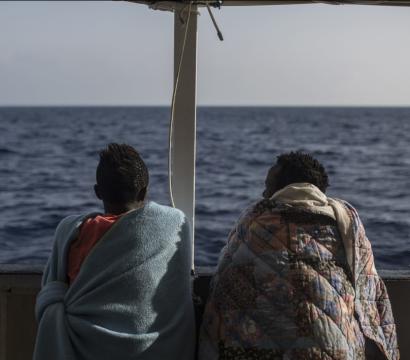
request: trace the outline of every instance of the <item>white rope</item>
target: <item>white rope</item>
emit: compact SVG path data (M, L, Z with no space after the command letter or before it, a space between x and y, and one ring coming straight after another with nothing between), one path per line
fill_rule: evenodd
M173 128L175 111L176 95L178 88L181 70L184 56L187 37L189 30L190 20L191 16L192 2L190 2L188 6L188 14L186 23L186 27L183 41L177 73L175 79L171 105L171 116L169 128L169 146L168 163L169 185L169 189L171 206L175 208L175 204L173 194L172 168L172 156L173 146L172 142L173 136ZM185 8L181 10L181 15L185 9Z

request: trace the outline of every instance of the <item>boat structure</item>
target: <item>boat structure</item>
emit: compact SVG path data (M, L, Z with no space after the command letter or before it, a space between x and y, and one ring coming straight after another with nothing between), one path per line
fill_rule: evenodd
M331 5L355 4L359 5L410 6L410 1L259 1L209 0L187 1L142 1L130 0L137 6L148 6L152 9L169 11L174 18L174 59L170 59L174 64L174 86L169 134L169 173L170 195L172 205L184 211L190 223L194 240L195 216L195 183L197 84L197 35L198 31L197 20L200 12L209 13L220 41L223 37L211 10L228 6L263 6L309 4L325 3ZM31 360L36 334L36 322L34 316L34 308L36 296L39 290L43 266L17 265L1 264L0 269L0 360ZM410 312L410 270L388 271L378 270L384 279L389 292L397 325L400 350L402 359L410 359ZM196 268L193 274L194 301L196 310L198 328L199 326L213 268ZM121 6L120 0L117 6ZM194 270L194 258L192 264Z

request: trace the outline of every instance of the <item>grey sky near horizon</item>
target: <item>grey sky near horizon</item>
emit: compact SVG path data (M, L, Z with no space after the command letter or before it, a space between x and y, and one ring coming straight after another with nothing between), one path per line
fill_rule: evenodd
M198 101L199 105L359 105L410 106L410 8L367 6L293 5L287 6L245 7L238 8L226 7L214 12L226 40L220 43L207 13L203 11L199 20ZM0 105L167 105L171 102L173 59L173 17L172 13L149 10L146 6L123 2L12 2L0 2Z

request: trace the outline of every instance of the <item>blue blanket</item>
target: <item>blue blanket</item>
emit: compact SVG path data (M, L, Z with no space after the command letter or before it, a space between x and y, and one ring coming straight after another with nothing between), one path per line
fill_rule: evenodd
M191 294L190 270L192 249L188 224L184 215L181 211L149 202L144 207L126 214L108 231L92 250L84 262L78 275L71 285L67 286L67 253L71 241L77 237L80 226L85 219L94 215L68 217L61 222L56 231L54 247L43 276L42 289L37 298L36 313L39 324L33 360L106 360L154 360L167 359L190 360L194 358L195 335L194 317Z

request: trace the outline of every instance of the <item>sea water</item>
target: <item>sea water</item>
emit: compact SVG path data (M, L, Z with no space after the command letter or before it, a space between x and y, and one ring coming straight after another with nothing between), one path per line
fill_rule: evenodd
M243 209L261 198L266 173L279 154L293 150L303 150L311 153L323 163L330 177L329 195L347 200L357 208L373 246L377 267L387 269L410 269L410 108L331 108L203 107L198 109L195 253L196 265L215 265L228 234ZM169 108L162 107L28 107L22 108L0 108L0 263L44 264L50 252L56 226L61 219L69 215L102 210L100 202L94 197L95 170L98 160L98 151L111 142L129 143L139 151L149 167L150 175L149 199L169 205L167 169Z

